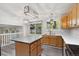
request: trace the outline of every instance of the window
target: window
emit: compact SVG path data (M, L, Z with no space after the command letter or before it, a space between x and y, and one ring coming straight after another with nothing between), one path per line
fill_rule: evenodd
M30 24L30 33L33 34L41 34L42 24L43 23L39 23L37 24Z
M41 23L37 24L36 25L36 34L41 34L41 27L42 27Z
M30 27L30 32L31 34L35 34L35 24L31 24Z
M52 28L50 22L47 22L47 29L50 30L51 28L56 29L57 29L57 22L55 21L53 21L53 26Z

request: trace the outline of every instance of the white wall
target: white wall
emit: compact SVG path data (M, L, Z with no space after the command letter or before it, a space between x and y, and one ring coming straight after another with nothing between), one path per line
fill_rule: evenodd
M23 22L22 24L22 19L18 17L15 17L11 15L0 10L0 24L13 25L22 26Z
M74 28L76 29L71 30L71 34L75 37L79 39L79 28Z

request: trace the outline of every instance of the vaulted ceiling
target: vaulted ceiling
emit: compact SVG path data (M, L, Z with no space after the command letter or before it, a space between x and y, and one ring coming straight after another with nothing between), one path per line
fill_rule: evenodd
M29 5L30 9L32 12L33 13L29 13L29 17L32 17L28 20L33 20L35 19L36 15L37 17L42 19L43 18L47 18L45 17L50 18L51 14L53 14L53 18L56 18L62 16L65 12L66 14L67 10L74 4L68 3L0 3L0 11L8 14L14 17L21 17L23 20L23 18L27 18L28 17L24 15L24 7L25 5ZM33 18L34 18L34 19L33 19Z

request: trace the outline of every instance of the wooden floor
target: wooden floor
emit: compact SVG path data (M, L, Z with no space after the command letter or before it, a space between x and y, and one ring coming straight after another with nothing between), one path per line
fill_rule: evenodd
M43 48L43 52L42 52L41 56L62 56L62 50L60 49L58 49L52 46L44 45L41 47ZM12 44L1 48L1 55L4 56L15 56L15 44Z

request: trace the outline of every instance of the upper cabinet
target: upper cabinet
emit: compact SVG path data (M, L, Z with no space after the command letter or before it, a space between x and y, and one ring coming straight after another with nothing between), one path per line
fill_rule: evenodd
M73 5L73 6L71 10L71 14L72 18L71 20L72 24L71 27L75 27L77 25L76 21L77 23L77 4Z
M62 16L61 21L61 26L64 30L66 27L66 21L65 16Z
M79 4L77 4L77 26L79 26Z
M61 27L65 29L70 29L70 28L74 28L79 26L79 4L75 4L69 9L68 13L65 14L66 19L63 18L64 16L62 16L62 18L61 18ZM66 26L64 26L64 23L65 23ZM62 19L63 18L63 19ZM64 22L63 21L64 21Z
M63 29L67 29L71 27L71 19L70 21L71 18L70 13L68 14L63 16L61 20L61 26Z

